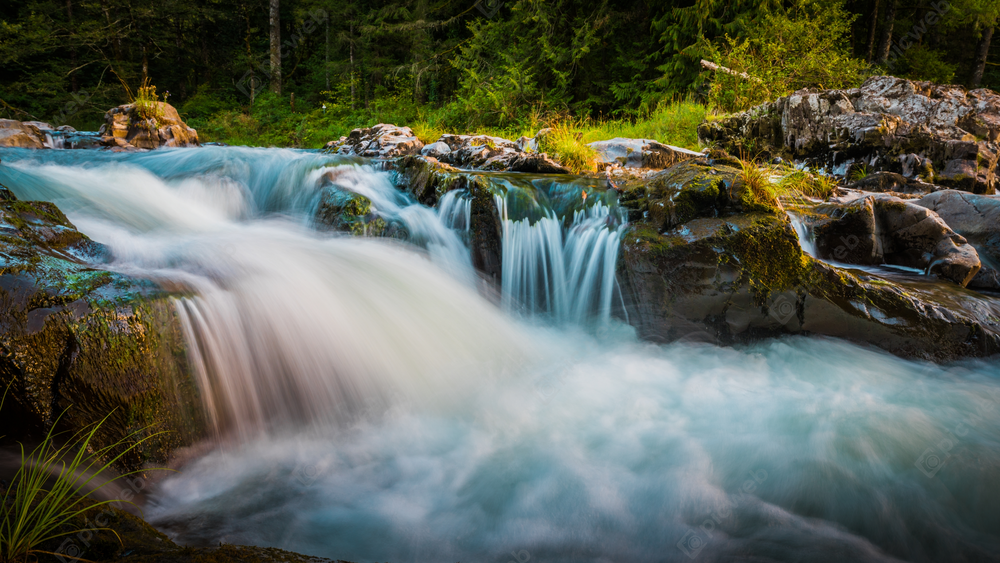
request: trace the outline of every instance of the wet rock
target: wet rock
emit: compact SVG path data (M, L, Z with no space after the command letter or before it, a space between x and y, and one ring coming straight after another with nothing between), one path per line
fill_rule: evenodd
M153 283L104 270L101 265L111 259L108 250L79 232L52 203L19 201L4 188L0 211L0 386L11 385L11 398L20 414L17 425L6 427L27 436L7 436L20 439L32 437L31 432L44 432L61 413L60 425L70 430L80 429L111 415L95 437L94 446L113 444L132 432L150 426L144 433L166 432L147 441L120 461L119 468L137 468L146 463L163 464L177 447L190 444L204 436L205 429L198 391L188 369L183 336L169 296Z
M440 197L455 187L454 185L460 175L459 170L447 164L442 163L430 157L411 155L397 159L389 164L389 168L394 170L394 183L399 189L408 193L421 204L431 207L435 206Z
M643 220L659 232L664 232L697 217L715 217L728 212L739 212L754 206L745 200L746 190L738 168L724 164L710 164L709 160L700 158L686 161L644 178L627 182L621 190L620 204L629 210L629 218L633 221Z
M323 231L337 231L357 236L383 237L407 239L407 232L404 226L397 221L384 219L374 208L370 199L337 185L335 171L331 171L321 180L324 184L321 190L314 218L316 229Z
M1000 352L1000 304L953 283L902 274L893 278L830 266L802 252L797 235L782 211L742 205L734 169L697 160L684 162L653 177L660 185L632 186L622 196L622 204L632 210L632 223L623 235L618 275L628 319L642 338L660 342L690 340L732 344L785 334L828 335L871 344L903 356L942 360L971 356L986 356ZM832 208L833 221L850 221L850 234L861 240L860 231L869 233L867 251L874 263L874 252L886 252L876 226L884 223L891 234L887 243L899 245L928 240L960 246L958 234L947 235L946 227L925 210L887 211L884 218L876 209L876 197L884 197L888 208L903 201L873 194ZM688 212L652 213L651 204L677 198L693 190L708 197L691 200ZM963 277L956 263L956 271L934 270L949 278ZM907 253L894 247L889 252Z
M44 147L44 137L39 128L29 123L23 123L19 121L6 119L0 119L0 147L14 147L40 149Z
M995 196L982 196L954 190L944 190L926 196L913 202L934 212L956 232L966 238L977 251L983 266L977 275L969 282L968 287L1000 291L1000 199Z
M610 140L594 142L588 145L598 153L598 163L604 165L617 165L629 168L649 168L660 169L667 168L681 161L701 157L702 153L660 143L654 140L647 139L615 138Z
M155 102L157 108L155 117L145 118L137 111L135 104L127 104L113 108L105 114L105 123L100 129L101 143L107 147L123 149L153 149L161 147L186 147L199 146L197 131L184 124L174 106L164 102Z
M882 171L873 173L863 178L857 180L844 187L848 189L869 192L892 192L908 194L925 194L934 190L934 185L910 179L900 174Z
M732 117L699 125L699 137L703 143L712 144L733 152L742 150L755 154L769 154L816 161L826 166L835 167L853 161L862 161L875 169L911 174L927 182L979 193L992 194L1000 184L997 175L998 156L997 125L1000 121L1000 96L987 90L966 91L960 87L912 81L888 76L879 76L868 79L860 89L798 92Z
M326 149L338 154L371 158L390 158L408 155L419 154L424 146L409 127L401 127L390 124L378 124L370 128L355 129L347 136L335 141L327 142Z
M209 547L185 547L177 545L168 537L127 509L135 510L124 500L132 496L120 494L114 494L115 502L97 507L92 499L83 499L79 507L84 511L69 520L65 525L66 530L82 530L79 534L57 537L42 543L39 548L50 553L65 554L67 560L75 553L87 561L98 562L126 561L138 563L349 563L344 561L303 555L274 548L225 544ZM95 524L103 529L95 530ZM51 561L59 561L56 556ZM144 488L146 483L140 479Z
M812 207L804 216L804 222L814 238L818 257L845 263L867 265L891 264L924 270L965 287L973 278L982 266L978 254L965 238L951 229L936 213L912 202L888 195L880 194L840 199Z

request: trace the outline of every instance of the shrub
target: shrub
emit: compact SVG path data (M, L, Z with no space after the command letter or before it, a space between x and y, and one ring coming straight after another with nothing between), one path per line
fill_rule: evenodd
M842 2L821 2L817 0L796 0L791 8L766 14L760 24L751 28L746 38L738 40L728 36L711 51L716 61L733 72L715 71L708 95L711 105L717 110L725 112L741 111L803 88L837 89L858 86L871 72L867 63L850 55L848 41L854 16L849 15L843 8Z

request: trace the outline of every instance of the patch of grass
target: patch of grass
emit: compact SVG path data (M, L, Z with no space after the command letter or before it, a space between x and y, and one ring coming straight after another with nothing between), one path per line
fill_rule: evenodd
M74 433L60 445L63 435L54 432L58 419L40 444L28 454L21 445L21 465L0 501L0 563L24 562L37 559L38 554L57 555L39 548L44 542L74 534L80 530L64 530L70 522L90 509L117 501L84 502L90 495L112 483L140 472L136 471L122 474L87 490L93 481L129 452L144 442L163 433L155 433L140 437L150 429L142 428L111 445L98 449L93 447L92 440L109 416Z
M783 209L778 198L780 194L778 186L771 182L770 171L766 168L759 167L751 161L742 160L739 177L744 187L741 203L746 211L759 211L772 212Z
M831 195L836 187L836 181L830 176L814 174L801 170L796 170L784 176L777 182L781 195L795 197L802 196L825 199Z
M597 159L597 152L582 140L583 133L574 130L571 122L564 122L554 124L549 132L541 139L539 150L546 153L576 174L596 171Z

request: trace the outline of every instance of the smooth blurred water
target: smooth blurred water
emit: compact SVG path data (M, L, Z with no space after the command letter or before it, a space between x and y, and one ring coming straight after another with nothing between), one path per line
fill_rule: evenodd
M431 238L463 240L470 220L465 202L447 199L436 214L392 191L386 172L315 153L275 149L208 148L125 155L83 151L1 151L0 180L22 198L55 200L85 233L109 245L116 259L110 267L185 285L191 295L177 301L207 405L219 437L216 447L158 484L144 515L179 541L187 544L249 543L356 561L884 561L1000 561L1000 369L988 360L941 366L911 362L831 339L788 338L735 349L687 344L663 346L637 342L631 329L608 318L597 333L588 322L528 323L480 297ZM417 245L317 234L310 214L331 168L341 187L353 186L397 218L413 212L429 234ZM542 189L505 192L510 222L545 226L545 208L573 223L596 220L587 237L613 237L618 224L598 206L573 220L580 185L559 184ZM594 274L590 291L602 297L612 284ZM570 248L566 229L546 243ZM549 200L540 210L528 199Z

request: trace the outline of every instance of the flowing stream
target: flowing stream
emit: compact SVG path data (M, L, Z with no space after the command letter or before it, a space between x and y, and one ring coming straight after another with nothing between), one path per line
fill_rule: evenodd
M622 296L613 276L622 224L612 201L581 180L492 176L503 221L503 282L498 301L482 295L466 251L471 220L469 202L458 193L444 197L436 210L423 207L391 186L390 175L375 168L308 151L208 147L138 154L8 150L1 152L0 181L21 198L56 202L82 231L111 248L114 269L179 284L191 291L175 301L215 436L210 449L156 485L145 508L145 517L182 544L248 543L357 562L864 561L1000 561L1000 366L981 360L941 366L908 361L832 339L795 337L736 348L640 343L615 309ZM326 179L371 199L378 213L406 225L410 243L318 233L312 219Z

